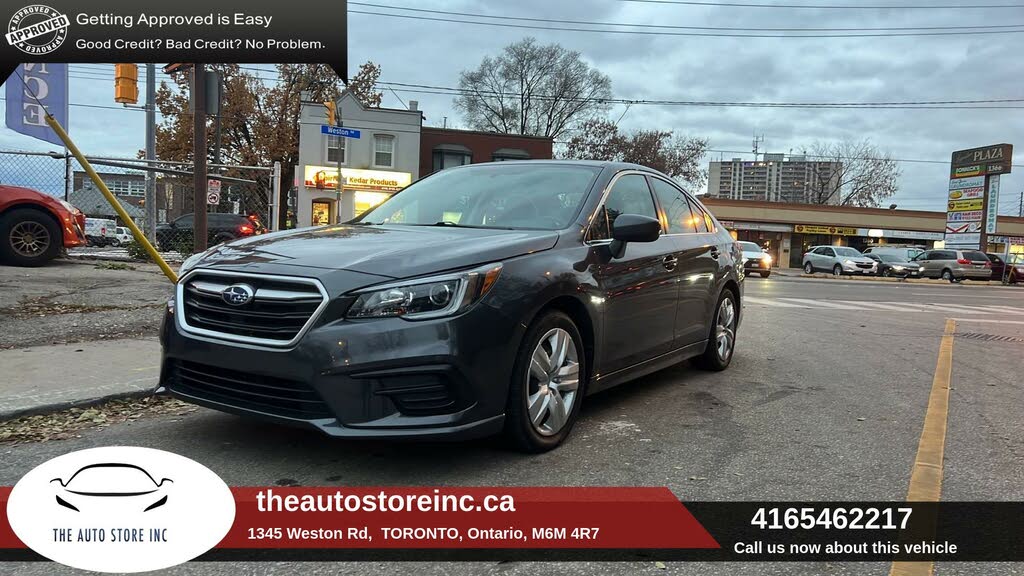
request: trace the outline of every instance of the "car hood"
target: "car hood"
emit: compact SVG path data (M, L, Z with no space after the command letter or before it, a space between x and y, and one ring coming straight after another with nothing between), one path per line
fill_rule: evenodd
M764 258L768 255L766 253L758 251L759 252L747 251L742 252L744 259L760 259Z
M849 260L855 263L862 264L878 264L875 260L865 257L857 257L839 256L836 258L840 261L844 261Z
M251 270L265 264L334 270L346 270L394 278L403 278L501 260L552 248L558 239L558 233L553 231L484 229L432 226L373 225L335 225L265 234L227 243L210 251L195 265L206 268L244 268Z

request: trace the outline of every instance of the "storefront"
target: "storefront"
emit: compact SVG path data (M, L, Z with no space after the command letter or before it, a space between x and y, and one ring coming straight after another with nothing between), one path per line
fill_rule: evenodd
M338 193L338 179L339 171L337 167L309 165L303 167L303 192L298 198L300 215L304 210L305 206L309 206L310 224L315 226L338 222L339 203L348 195L354 203L354 212L357 216L380 203L411 183L412 177L411 173L401 172L341 168L340 173L343 179L342 194Z

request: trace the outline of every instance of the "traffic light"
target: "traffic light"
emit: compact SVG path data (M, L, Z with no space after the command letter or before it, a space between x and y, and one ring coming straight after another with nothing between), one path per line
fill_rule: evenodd
M336 103L332 101L327 101L322 103L326 109L327 124L332 126L336 125Z
M125 63L115 64L115 102L125 104L134 104L138 102L138 68L137 64Z

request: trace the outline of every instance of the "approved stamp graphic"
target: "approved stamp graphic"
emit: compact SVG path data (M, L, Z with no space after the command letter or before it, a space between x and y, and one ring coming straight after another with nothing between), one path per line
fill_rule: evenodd
M66 37L70 21L67 16L45 5L29 5L17 11L11 19L7 28L6 39L8 43L31 55L38 55L50 53L60 47Z

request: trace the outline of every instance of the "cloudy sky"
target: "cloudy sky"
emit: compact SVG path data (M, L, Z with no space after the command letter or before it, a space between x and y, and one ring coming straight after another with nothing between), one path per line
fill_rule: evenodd
M350 4L350 10L417 16L411 19L352 13L349 18L349 71L368 59L382 64L384 81L456 87L460 70L476 67L482 57L528 35L572 49L611 78L614 97L627 99L768 102L885 102L1024 98L1024 8L930 8L814 9L707 6L621 0L522 0L513 3L482 0L367 0L372 6ZM619 125L623 128L665 129L709 139L713 152L707 159L750 157L752 135L764 135L763 152L798 152L817 142L867 137L899 159L941 161L937 163L903 162L899 194L893 199L901 208L943 210L951 150L1004 142L1018 145L1017 165L1024 165L1024 109L868 110L783 109L675 106L632 106ZM433 21L423 17L473 20L467 17L405 12L378 6L394 6L500 16L672 26L752 28L876 28L1020 25L1020 33L897 37L824 38L754 38L647 35L536 30ZM143 113L124 109L71 107L71 133L89 154L132 155L143 146ZM71 102L114 107L109 67L72 64ZM411 99L418 100L429 125L465 127L449 96L386 91L384 105L397 107ZM1016 167L1002 182L1001 214L1016 214L1019 195L1024 186L1024 167ZM1012 0L871 0L872 5L1011 4ZM48 150L55 147L0 129L0 149ZM860 0L742 0L745 4L864 5ZM566 25L496 20L508 24ZM625 107L616 106L609 115L617 119ZM679 32L671 29L633 28L646 31Z

